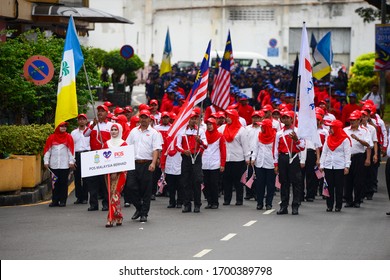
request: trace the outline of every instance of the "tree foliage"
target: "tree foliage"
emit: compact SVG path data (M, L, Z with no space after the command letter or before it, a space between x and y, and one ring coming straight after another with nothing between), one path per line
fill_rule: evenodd
M352 73L352 77L349 80L348 85L349 91L357 93L361 97L370 90L373 83L378 81L378 77L374 71L375 53L364 54L359 56L355 61L354 65L351 69Z
M53 36L48 37L45 33L38 30L30 30L14 38L0 43L0 123L14 123L18 124L27 123L36 123L41 124L54 122L56 104L56 100L60 67L64 45L64 39ZM41 55L50 59L54 66L54 75L51 81L45 85L37 86L25 79L23 75L23 66L27 59L34 55ZM90 98L87 83L83 68L76 77L77 94L79 107L79 112L85 112ZM90 52L90 49L82 47L83 54L85 59L85 65L91 86L98 85L99 81L96 65Z

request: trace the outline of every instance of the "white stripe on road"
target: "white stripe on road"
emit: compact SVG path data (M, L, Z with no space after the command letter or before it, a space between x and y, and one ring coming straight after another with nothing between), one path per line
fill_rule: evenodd
M274 212L275 210L276 209L271 209L266 211L262 214L265 215L270 214Z
M252 225L257 222L257 220L253 220L251 221L250 221L242 226L247 227L248 227Z
M220 240L222 241L227 241L234 237L236 234L237 233L231 233L225 236L225 237Z
M211 251L213 250L211 249L205 249L201 251L192 257L196 258L200 258L202 257Z

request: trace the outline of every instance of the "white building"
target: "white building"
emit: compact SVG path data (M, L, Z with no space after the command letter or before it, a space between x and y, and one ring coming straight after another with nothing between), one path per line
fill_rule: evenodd
M302 25L306 21L309 39L313 32L318 42L327 31L332 31L332 44L335 61L340 61L347 65L361 54L375 51L375 23L366 24L355 12L356 8L369 6L365 1L355 0L109 0L89 0L90 8L96 8L134 21L134 25L120 24L106 24L96 23L95 28L84 41L87 45L108 50L117 49L126 44L131 45L143 61L147 62L153 52L156 63L161 62L166 32L169 27L173 55L172 62L182 60L201 61L209 40L212 39L212 50L223 50L225 45L228 30L230 29L233 51L250 51L259 53L267 57L271 63L284 65L291 64L299 50ZM270 39L275 39L276 45L272 50L270 45Z

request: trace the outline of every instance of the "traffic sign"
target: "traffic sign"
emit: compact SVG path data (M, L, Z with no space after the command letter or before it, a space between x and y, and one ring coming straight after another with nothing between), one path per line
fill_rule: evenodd
M49 82L52 78L54 74L54 68L52 62L47 57L39 55L36 55L31 57L25 62L23 70L24 70L24 75L27 80L32 82L36 85L43 85Z
M275 38L271 38L273 39L270 39L269 44L271 47L271 48L275 48L277 44L277 40Z
M129 45L126 45L122 46L122 47L120 51L121 56L126 59L131 59L129 58L133 57L134 53L134 49Z

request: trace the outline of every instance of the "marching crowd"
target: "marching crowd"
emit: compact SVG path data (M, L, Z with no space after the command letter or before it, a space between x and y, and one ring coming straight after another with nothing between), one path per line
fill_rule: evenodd
M205 209L218 209L220 200L225 205L243 205L244 200L256 199L258 210L273 208L275 192L280 192L280 209L275 213L279 215L288 214L291 204L291 215L297 215L302 201L312 202L318 195L326 200L325 210L339 212L344 207L360 208L363 199L372 200L378 186L378 169L382 157L390 154L388 147L388 135L383 119L383 103L376 84L372 85L372 90L358 102L356 93L348 94L334 85L320 81L315 82L315 108L320 145L301 138L297 133L299 122L299 102L295 101L295 93L288 92L292 73L281 68L243 70L238 66L232 74L232 82L230 106L224 110L212 104L193 108L189 122L176 137L169 137L168 132L183 105L192 85L194 70L181 71L174 68L168 76L158 77L158 69L153 67L146 84L147 104L140 104L136 114L131 106L116 107L108 101L97 107L97 118L89 123L85 114L78 115L78 127L69 134L66 132L67 122L61 123L47 141L44 151L44 165L58 178L54 184L51 207L65 207L67 199L67 180L70 170L74 169L76 204L89 204L88 212L99 210L98 199L102 198L102 211L108 211L106 228L122 224L121 195L124 200L124 208L133 204L136 210L132 218L146 223L152 200L158 195L169 195L168 208L181 208L183 213L200 212L202 204L202 193L207 202ZM80 177L80 154L84 152L116 147L134 144L135 154L135 170L85 178ZM241 88L251 88L253 93L250 98L242 93ZM390 183L390 165L386 165L386 184ZM212 73L209 84L210 91L212 87Z

